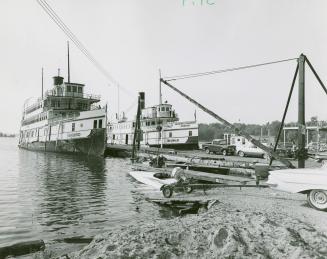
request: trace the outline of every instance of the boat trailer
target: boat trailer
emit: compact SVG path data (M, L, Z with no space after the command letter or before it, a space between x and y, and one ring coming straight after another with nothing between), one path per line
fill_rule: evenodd
M162 193L165 198L170 198L173 194L175 192L184 192L188 194L193 192L193 190L199 189L203 190L203 191L206 196L206 190L208 190L218 188L227 188L236 187L240 188L240 190L243 188L267 188L270 186L268 185L260 184L259 181L256 181L256 184L248 184L244 183L238 184L233 184L211 183L196 183L195 184L193 180L188 180L184 181L179 181L176 183L167 185L163 185L160 189Z

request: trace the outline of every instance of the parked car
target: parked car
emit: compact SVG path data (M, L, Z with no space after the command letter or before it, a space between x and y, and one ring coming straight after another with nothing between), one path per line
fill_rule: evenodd
M250 157L260 157L267 158L268 154L263 150L254 145L247 145L245 146L241 146L237 147L237 155L239 155L241 157L249 156Z
M272 188L283 191L294 193L300 193L307 194L307 200L310 206L316 209L320 210L327 211L327 164L322 164L324 165L320 168L291 169L278 170L270 172L267 183Z
M221 154L225 156L228 155L234 155L236 150L236 147L233 145L228 145L226 140L222 139L213 139L211 143L207 143L202 145L202 149L208 154L210 153Z

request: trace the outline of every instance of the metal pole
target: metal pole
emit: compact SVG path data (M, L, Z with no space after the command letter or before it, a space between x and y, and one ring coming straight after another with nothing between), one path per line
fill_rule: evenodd
M161 79L162 82L169 87L191 102L204 111L222 123L234 131L241 136L245 137L246 139L256 146L257 146L273 156L275 159L280 161L285 165L290 168L294 168L294 167L291 162L290 162L286 159L279 157L279 155L270 148L264 145L259 141L255 139L250 135L244 132L243 132L232 124L227 121L221 117L205 107L181 91L165 80Z
M161 71L159 68L159 105L163 104L162 103L162 97L161 82Z
M315 70L309 60L305 57L305 60L306 62L309 66L311 70L320 84L326 94L327 94L327 90L326 86L325 86Z
M70 83L70 62L69 47L69 41L67 41L67 51L68 65L68 83Z
M162 127L161 134L161 150L163 147L163 137L164 131L164 127Z
M304 151L305 153L305 132L306 134L305 125L305 61L306 57L302 54L301 54L298 60L299 68L299 84L298 105L298 168L304 168L305 166Z
M137 138L139 138L139 127L140 119L139 121L140 113L140 96L138 96L138 102L137 113L135 123L135 125L133 139L132 156L132 158L131 159L133 164L136 159L136 152L137 146L135 145L138 145L139 148L139 141ZM138 142L136 142L137 140Z

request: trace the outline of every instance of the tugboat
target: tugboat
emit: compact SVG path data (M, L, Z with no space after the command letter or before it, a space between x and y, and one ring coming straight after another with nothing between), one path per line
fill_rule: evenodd
M69 63L69 50L68 53L68 82L64 82L64 78L60 76L58 70L58 75L53 77L54 81L53 88L43 94L43 71L42 74L42 96L33 102L27 100L24 105L19 138L19 147L30 150L70 153L75 153L93 156L103 156L106 148L106 141L107 107L103 107L96 105L100 100L100 96L88 94L84 92L84 84L70 82Z
M177 114L171 104L161 102L157 105L145 108L145 95L142 91L140 94L141 113L140 118L141 139L140 143L142 146L155 147L159 147L185 150L198 149L198 124L196 120L180 122ZM108 132L108 136L107 140L110 145L118 144L123 145L132 145L135 127L135 120L128 120L123 114L122 118L117 118L117 122L109 122L107 132Z

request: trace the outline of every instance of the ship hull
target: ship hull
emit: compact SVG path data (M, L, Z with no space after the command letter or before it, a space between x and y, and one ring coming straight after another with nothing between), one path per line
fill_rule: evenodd
M179 150L194 150L199 149L198 142L198 137L196 136L192 136L194 137L188 137L185 143L170 143L172 144L164 143L162 146L164 148L174 149ZM162 144L155 144L151 145L151 144L148 146L153 147L161 147L161 145Z
M89 156L95 156L99 157L104 155L106 147L106 129L102 128L98 129L92 129L89 135L85 138L70 139L53 141L49 141L41 142L43 141L38 141L27 143L20 143L19 146L21 148L34 151L49 152L68 153L81 154Z

